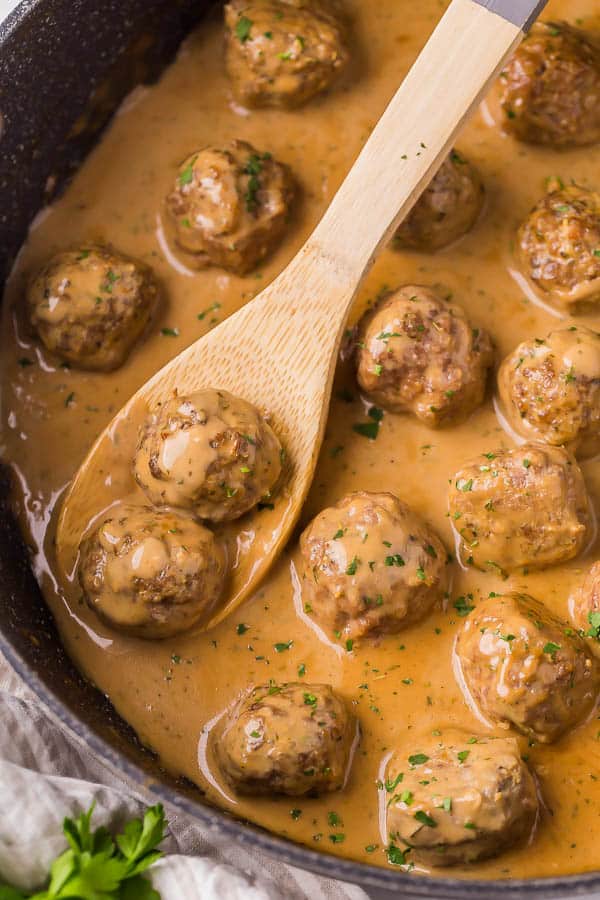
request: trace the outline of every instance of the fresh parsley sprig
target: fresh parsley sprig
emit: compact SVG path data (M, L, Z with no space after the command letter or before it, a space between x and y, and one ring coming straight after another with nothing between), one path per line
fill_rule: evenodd
M126 824L122 833L112 837L104 826L92 831L90 827L93 807L75 819L64 818L63 831L70 846L51 864L48 887L44 890L31 894L0 883L0 900L82 900L160 900L160 895L142 873L162 856L157 847L165 837L166 822L162 805L157 804L146 811L143 819L134 819Z

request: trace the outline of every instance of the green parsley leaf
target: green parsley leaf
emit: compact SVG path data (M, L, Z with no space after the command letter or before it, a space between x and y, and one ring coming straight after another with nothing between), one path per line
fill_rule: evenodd
M418 810L414 815L415 820L424 825L433 828L438 826L435 820L422 810Z
M250 38L251 30L253 23L247 16L241 16L238 20L235 26L235 32L236 36L241 43L245 43Z
M429 757L425 754L421 753L417 753L412 755L408 757L408 761L411 766L421 765L429 761Z

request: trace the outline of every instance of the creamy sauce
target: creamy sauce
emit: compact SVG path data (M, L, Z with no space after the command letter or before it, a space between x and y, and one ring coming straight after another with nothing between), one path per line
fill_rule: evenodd
M52 534L60 497L93 440L137 387L169 359L257 293L284 267L318 220L386 104L446 5L435 0L414 3L349 1L359 45L353 77L328 96L292 113L263 110L248 114L231 103L222 63L222 25L215 21L193 34L159 84L126 103L63 197L36 220L7 290L2 337L2 399L3 455L15 473L14 505L31 545L35 569L68 651L80 669L102 690L169 770L190 777L213 801L276 832L329 852L387 866L376 782L392 749L405 746L407 754L418 750L419 734L450 726L494 733L467 703L453 673L453 644L460 621L452 602L470 591L475 603L491 591L524 589L567 618L567 598L599 550L597 542L571 564L506 580L454 567L451 603L396 636L356 641L351 653L333 644L304 613L295 540L259 591L229 619L207 633L153 642L124 638L104 627L77 596L64 597L53 574ZM475 228L462 241L433 256L385 251L367 280L351 319L355 320L383 287L410 282L445 286L475 324L489 329L500 360L525 338L543 337L558 325L556 316L514 277L511 244L518 224L542 194L549 175L599 188L600 147L558 153L519 144L500 133L486 105L465 130L457 146L478 166L486 189L486 206ZM299 666L307 681L329 683L348 700L361 721L362 734L346 789L319 799L236 798L221 778L210 753L208 732L250 682L298 680ZM166 247L160 212L178 164L199 145L225 143L235 137L248 141L292 166L304 192L281 248L256 272L242 279L213 268L194 273ZM56 366L29 336L22 317L25 277L60 249L90 241L106 241L154 266L168 300L123 368L111 374L88 374ZM408 416L386 414L372 443L351 429L367 419L348 364L341 362L323 451L301 524L351 490L392 491L428 519L453 551L452 533L446 513L447 479L475 454L515 443L500 425L490 398L464 425L435 432ZM596 830L600 806L600 724L597 712L554 746L534 746L527 751L544 800L540 821L531 846L514 848L496 859L451 873L467 877L526 877L587 871L599 867ZM596 0L550 0L547 16L591 21ZM582 466L594 506L600 505L600 465L587 459ZM327 824L332 810L344 821L342 830ZM577 322L599 328L600 317L582 316ZM334 844L328 835L343 830L345 841ZM289 642L290 648L277 653L273 645Z

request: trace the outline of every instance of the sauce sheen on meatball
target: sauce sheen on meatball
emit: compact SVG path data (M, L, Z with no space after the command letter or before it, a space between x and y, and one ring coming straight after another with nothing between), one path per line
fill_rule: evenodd
M225 391L207 389L188 396L176 396L157 408L142 427L134 462L135 480L154 504L192 509L200 518L217 522L235 519L252 509L261 499L268 496L281 476L283 450L277 437L260 412L248 402Z
M282 794L290 796L317 795L341 789L345 783L351 761L351 753L357 734L357 724L342 698L327 684L289 683L278 685L272 682L252 689L242 698L228 717L215 743L215 752L223 773L238 793L259 795Z
M235 97L244 106L253 107L268 106L289 108L298 106L330 87L347 65L350 59L345 26L336 12L336 4L323 0L231 0L225 7L226 41L226 65Z
M406 285L387 295L362 317L358 327L356 360L358 384L371 401L393 412L409 412L431 427L455 424L467 418L484 400L487 375L493 361L492 342L484 329L473 328L460 307L447 302L433 289L416 285Z
M282 237L290 214L295 192L294 184L289 168L274 159L270 153L258 151L247 142L234 140L224 147L205 147L192 154L181 164L173 189L166 199L166 212L178 247L185 253L187 261L197 269L211 265L224 268L240 275L246 274L271 253Z
M565 22L537 22L532 28L501 73L498 84L501 104L504 114L504 128L522 141L559 148L592 144L600 139L600 36L575 27Z
M539 569L572 559L583 549L591 534L591 507L582 473L574 458L565 449L539 443L527 443L516 449L501 449L484 454L459 470L451 480L449 492L449 516L459 544L459 555L463 564L498 572L509 572L522 567Z
M525 594L512 593L483 600L465 620L457 638L456 652L466 687L484 715L496 723L507 727L511 726L540 743L551 743L573 728L586 716L596 701L599 684L598 667L582 638L565 623L553 615L537 600Z
M37 273L28 286L26 299L30 322L45 347L61 359L77 368L94 371L111 371L123 364L132 348L147 326L156 308L159 297L159 289L151 269L143 263L122 254L110 247L92 244L57 254Z
M498 389L504 415L516 432L526 437L556 445L562 445L580 457L594 456L600 451L600 334L583 326L573 326L552 332L545 340L537 339L524 341L502 362L498 374Z
M447 590L447 553L440 539L430 526L393 494L357 492L343 498L336 505L320 512L302 534L300 541L303 565L304 593L312 614L330 637L338 633L344 640L373 634L394 633L424 617Z
M404 747L394 752L387 766L385 785L397 785L391 798L387 796L386 825L391 840L409 848L410 858L434 866L468 864L497 855L512 845L527 840L535 827L539 806L535 782L521 755L519 744L515 738L497 738L471 734L455 729L444 729L436 739L428 736L419 742L419 753L412 753Z
M225 560L223 551L210 531L185 514L169 510L156 510L148 506L123 504L111 511L81 544L78 574L87 604L108 625L124 633L143 638L165 638L185 631L199 623L207 620L220 598L225 578Z
M565 308L577 312L584 306L597 302L600 294L600 193L572 184L549 192L533 209L517 232L517 252L520 268L533 285Z

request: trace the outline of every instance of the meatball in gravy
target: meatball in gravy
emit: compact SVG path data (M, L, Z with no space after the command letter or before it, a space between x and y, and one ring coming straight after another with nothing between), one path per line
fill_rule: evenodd
M526 437L556 445L563 445L580 457L593 456L600 450L600 334L583 326L572 326L550 333L545 340L537 339L524 341L502 362L498 375L498 387L504 415L515 431Z
M431 427L437 427L462 421L483 402L488 371L493 361L492 343L486 331L472 327L460 306L446 302L435 290L417 285L407 285L387 295L371 310L364 315L358 327L357 378L359 386L370 400L390 411L411 413Z
M233 141L224 147L204 147L191 155L181 164L173 189L166 199L166 211L178 246L195 268L217 266L241 275L247 273L272 252L283 235L294 197L294 184L288 167L274 160L270 153L260 152L244 141Z
M395 247L430 252L443 248L466 234L474 225L481 211L484 198L484 188L476 170L458 151L452 151L407 217L397 230L394 240Z
M595 702L599 685L597 665L580 636L548 611L540 602L525 594L513 593L484 600L466 619L457 637L456 653L467 690L484 715L493 722L507 727L512 726L532 739L544 744L553 742L571 729L586 716Z
M335 13L334 4L325 0L231 0L225 7L226 41L226 65L236 99L245 106L295 107L302 104L331 85L346 66L350 58L344 24Z
M80 547L79 579L87 604L106 624L126 634L151 639L171 637L207 620L221 596L225 575L225 561L223 551L210 531L186 515L169 510L155 510L148 506L122 505L110 511L88 538L84 539Z
M527 840L536 824L539 804L534 780L522 757L516 738L497 738L473 735L450 728L436 738L429 737L419 743L419 753L411 753L405 748L395 751L388 765L385 782L394 792L387 805L386 824L390 840L411 849L409 859L433 866L467 864L497 855L516 843Z
M566 307L572 307L577 312L577 304L597 302L600 295L600 193L575 185L571 185L551 191L537 204L519 229L517 236L517 251L521 270L535 286Z
M149 322L158 302L159 290L151 269L141 262L128 257L107 246L88 245L57 254L41 269L29 284L26 297L29 319L35 331L46 348L64 361L77 368L96 371L111 371L121 366Z
M582 636L589 639L589 645L596 656L600 655L600 562L596 561L592 565L580 584L569 599L569 607L572 620Z
M501 74L499 81L500 102L504 113L504 127L520 140L531 143L548 145L557 148L589 144L600 140L600 45L598 37L563 22L535 23Z
M583 549L591 534L590 505L582 473L574 458L565 449L548 445L528 443L511 450L501 449L484 454L458 471L451 480L449 495L449 515L458 538L461 561L465 564L503 572L525 567L542 568L572 559Z
M201 518L217 522L236 519L252 508L273 489L281 474L283 451L276 435L257 409L247 402L224 391L208 389L186 396L176 396L162 405L150 416L142 429L134 461L134 473L137 483L155 505L166 505L190 509Z
M343 700L329 685L303 683L271 684L256 687L243 697L228 717L223 730L215 744L215 751L224 775L240 794L283 794L291 796L316 795L343 788L351 762L351 755L357 734L357 724Z
M305 606L330 636L338 635L344 639L384 633L394 633L424 617L444 594L447 587L447 553L440 539L430 526L398 498L389 493L356 492L343 498L334 506L323 510L307 527L300 540L303 565Z

